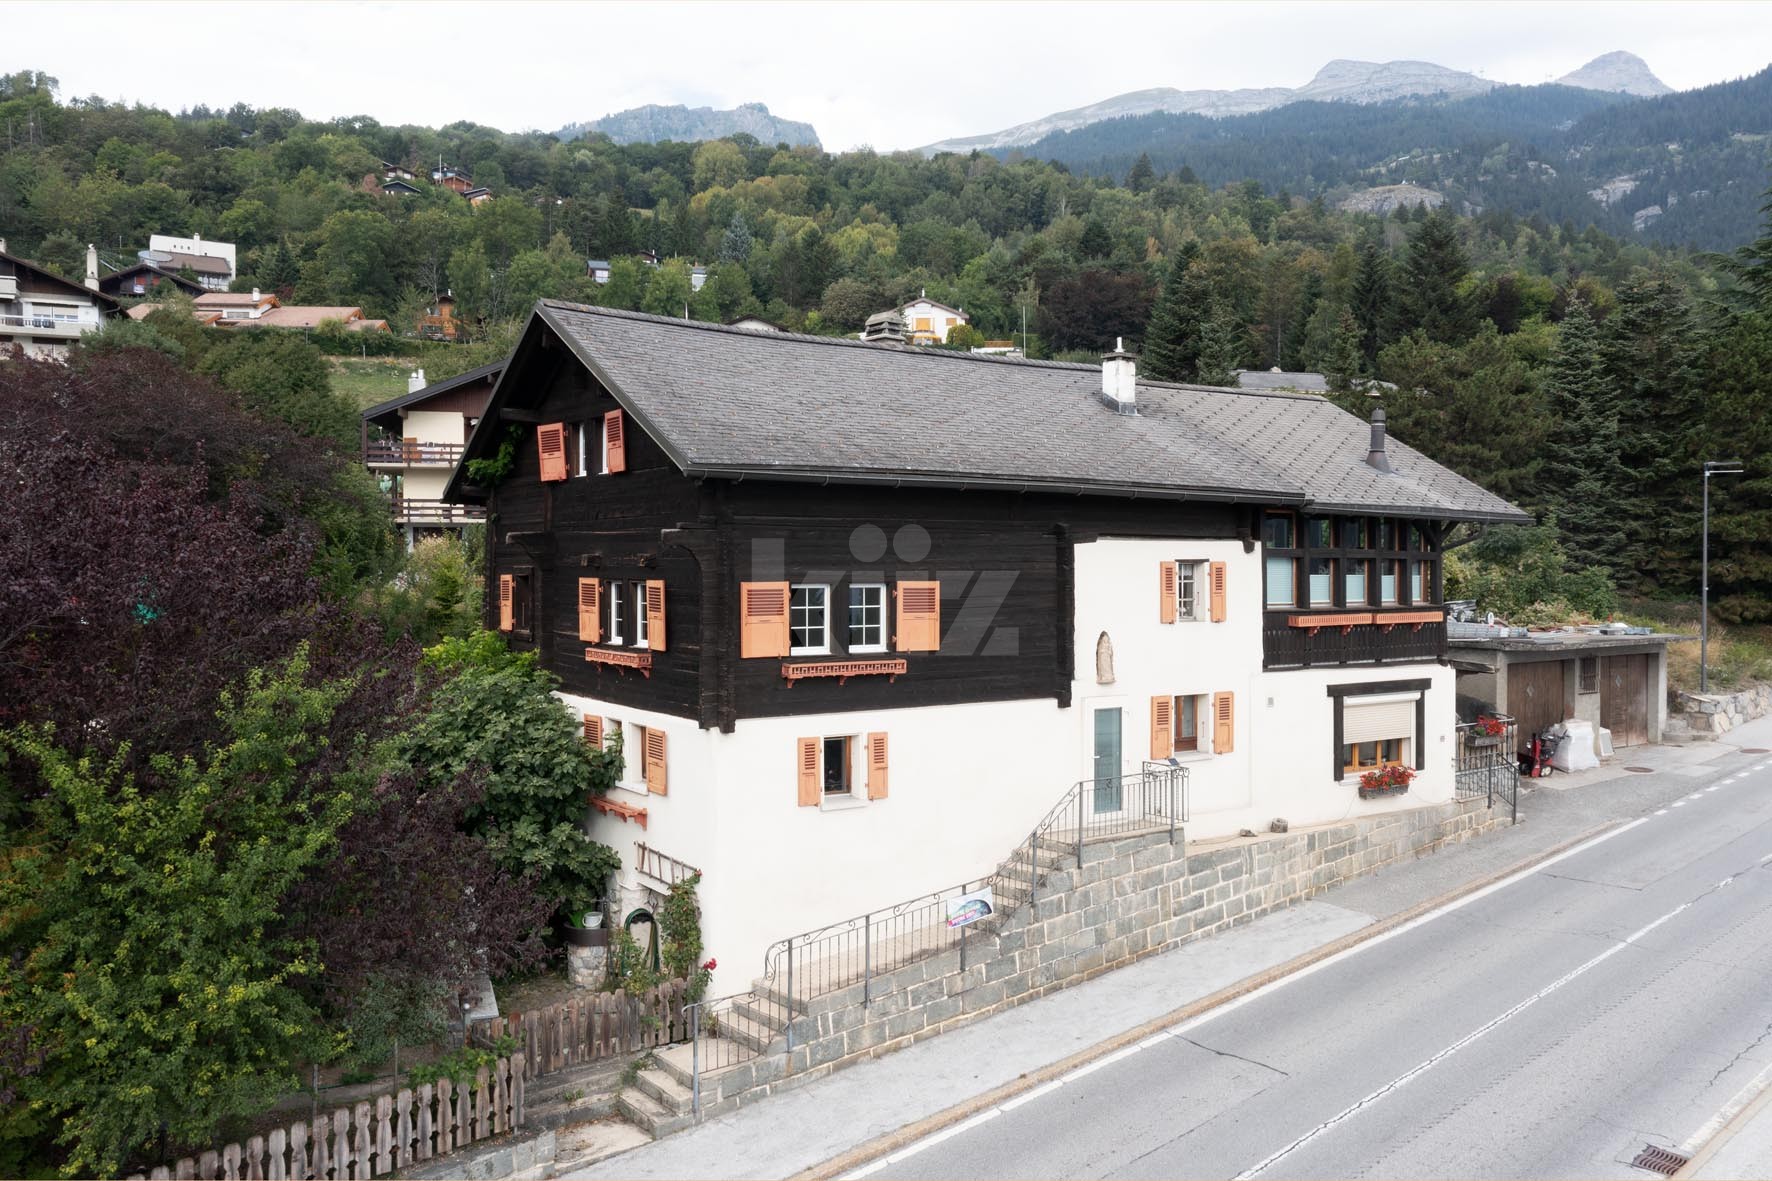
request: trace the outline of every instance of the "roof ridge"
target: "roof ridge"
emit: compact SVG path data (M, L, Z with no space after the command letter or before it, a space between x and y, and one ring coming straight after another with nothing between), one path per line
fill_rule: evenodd
M950 351L945 349L910 346L897 342L877 342L793 332L762 333L729 325L551 299L537 300L539 306L582 314L601 315L673 326L680 328L733 335L755 341L782 340L891 353L902 356L1091 372L1098 372L1098 366L1092 364Z

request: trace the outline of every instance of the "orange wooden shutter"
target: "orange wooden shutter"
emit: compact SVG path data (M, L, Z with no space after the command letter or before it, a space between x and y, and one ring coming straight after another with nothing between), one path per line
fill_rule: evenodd
M1160 588L1159 623L1170 624L1176 622L1178 603L1178 563L1173 561L1160 562Z
M583 733L585 741L594 748L601 749L603 745L603 719L599 716L584 714L583 719Z
M1219 692L1214 695L1213 703L1214 717L1214 753L1230 753L1234 748L1234 694L1230 692Z
M648 631L648 648L658 651L666 650L666 633L665 586L663 580L647 580L645 584L645 607Z
M563 423L541 424L537 428L538 449L540 457L540 480L545 481L562 481L568 479L565 430Z
M582 641L595 643L601 640L600 597L600 580L593 578L579 578L578 583L578 638Z
M940 642L940 585L938 581L905 581L897 583L896 649L900 651L938 651Z
M1227 617L1227 564L1223 562L1211 562L1209 568L1210 596L1210 621L1215 622L1223 622Z
M666 767L667 737L664 731L648 726L644 732L644 778L649 791L655 794L667 794L668 785Z
M610 473L618 473L626 471L625 450L625 416L623 411L615 410L605 415L603 420L604 436L607 457L606 470Z
M874 732L867 735L868 751L867 794L869 799L885 799L888 794L888 761L887 734L883 732Z
M741 583L741 657L780 657L789 654L789 632L788 609L790 587L788 583Z
M511 632L514 626L513 617L514 575L500 574L498 579L499 611L499 631Z
M1151 697L1150 706L1150 758L1155 759L1167 759L1174 753L1172 721L1173 699L1168 696Z
M797 746L798 806L817 806L820 802L819 759L820 740L816 738L798 738Z

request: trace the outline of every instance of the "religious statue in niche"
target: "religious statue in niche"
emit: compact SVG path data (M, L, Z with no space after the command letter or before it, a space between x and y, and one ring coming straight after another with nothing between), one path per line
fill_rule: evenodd
M1114 663L1114 654L1112 642L1107 632L1103 631L1099 636L1096 647L1096 683L1102 685L1113 684L1115 680Z

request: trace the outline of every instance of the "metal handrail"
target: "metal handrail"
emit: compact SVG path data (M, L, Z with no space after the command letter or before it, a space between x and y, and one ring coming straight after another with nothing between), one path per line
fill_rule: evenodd
M793 1049L792 1011L800 1001L860 983L864 1008L871 1002L872 976L898 965L957 945L963 970L967 952L966 926L959 927L957 937L945 924L946 900L990 887L1000 915L1031 904L1046 876L1040 858L1041 847L1069 849L1081 868L1084 846L1090 838L1164 830L1173 843L1187 821L1188 768L1177 764L1147 762L1140 772L1075 782L992 874L779 940L767 949L761 985L784 998L789 1019L786 1033L788 1048ZM1107 791L1117 803L1114 808L1095 811L1089 805Z
M1454 727L1457 738L1454 756L1454 789L1456 797L1464 799L1486 796L1489 806L1493 807L1498 794L1510 805L1512 823L1518 823L1519 769L1515 754L1518 730L1517 718L1504 714L1488 715L1501 723L1503 728L1493 744L1472 741L1478 737L1491 737L1479 722L1459 723Z

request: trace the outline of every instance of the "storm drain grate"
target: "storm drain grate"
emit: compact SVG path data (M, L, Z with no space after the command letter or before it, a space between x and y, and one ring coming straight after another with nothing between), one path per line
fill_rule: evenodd
M1670 1177L1689 1162L1690 1157L1665 1148L1653 1145L1645 1145L1644 1149L1631 1161L1632 1167L1653 1171Z
M1638 766L1628 766L1623 769L1628 772L1637 773L1653 773L1653 768Z

